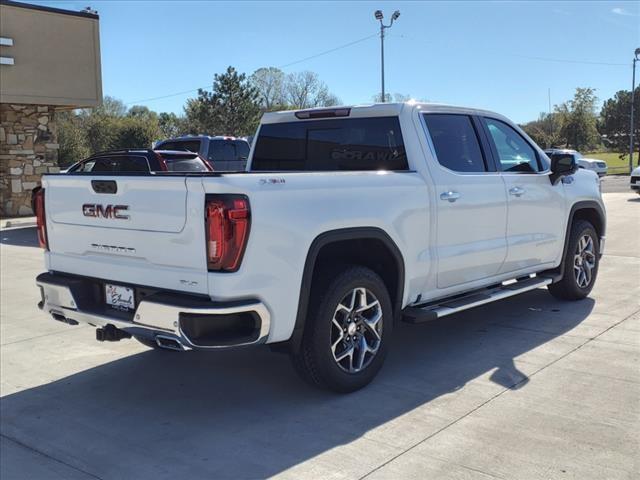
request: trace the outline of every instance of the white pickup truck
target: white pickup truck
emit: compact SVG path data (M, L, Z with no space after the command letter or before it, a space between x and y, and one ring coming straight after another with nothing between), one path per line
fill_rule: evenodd
M503 116L486 111L430 104L404 103L265 113L249 157L247 171L230 173L80 172L43 176L43 188L34 199L47 272L36 277L43 296L39 307L56 319L70 324L87 323L97 327L97 339L113 341L133 337L152 348L177 350L214 349L265 343L289 352L298 371L315 385L341 392L357 390L372 380L382 365L396 321L425 322L543 286L559 299L576 300L587 296L594 285L605 238L605 214L596 173L577 168L572 155L547 156L523 131Z

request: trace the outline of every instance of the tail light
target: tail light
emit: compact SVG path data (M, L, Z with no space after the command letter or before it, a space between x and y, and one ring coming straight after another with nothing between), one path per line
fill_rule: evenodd
M207 195L205 210L207 250L207 262L209 270L234 272L239 268L248 238L250 223L250 208L248 198L243 195Z
M41 188L34 193L34 207L37 225L37 234L40 247L48 251L48 242L46 226L45 204L44 189Z

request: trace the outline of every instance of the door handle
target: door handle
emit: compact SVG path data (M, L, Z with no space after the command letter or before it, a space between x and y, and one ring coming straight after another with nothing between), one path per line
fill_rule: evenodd
M452 203L456 201L456 200L460 198L460 194L458 192L454 191L449 191L441 193L440 198L441 200L445 200L448 201Z
M509 193L514 196L518 197L522 196L525 192L525 191L523 188L519 187L514 187L510 189L509 188Z

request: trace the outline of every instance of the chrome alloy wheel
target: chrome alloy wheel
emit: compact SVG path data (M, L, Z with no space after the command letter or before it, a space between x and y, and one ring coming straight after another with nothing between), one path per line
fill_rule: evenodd
M361 371L369 365L380 348L382 331L383 315L380 303L373 293L365 288L359 287L349 292L340 302L337 306L332 320L331 335L331 350L335 363L344 371L350 373L356 373Z
M579 239L574 258L574 273L577 284L580 288L586 288L591 283L593 276L593 271L596 265L596 255L594 249L594 243L593 238L589 235L584 235Z

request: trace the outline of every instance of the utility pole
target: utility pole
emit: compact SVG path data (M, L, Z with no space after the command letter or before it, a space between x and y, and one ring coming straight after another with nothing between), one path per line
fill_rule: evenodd
M383 14L381 10L376 10L374 13L375 18L380 21L380 29L381 51L381 101L383 104L386 100L385 85L384 60L384 43L385 29L389 28L394 24L392 23L400 17L400 13L397 9L392 15L391 20L388 25L384 25L383 20Z
M636 63L639 59L640 55L640 48L636 48L634 53L634 57L632 65L632 79L631 102L630 127L629 157L629 173L631 174L633 170L634 137L634 117L635 83L635 77Z
M551 114L551 91L549 87L548 89L548 113L549 133L549 140L551 140L553 133L553 120ZM554 147L550 143L549 148Z

